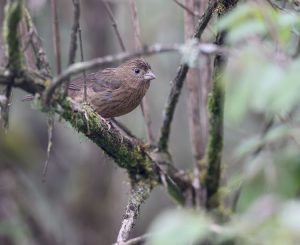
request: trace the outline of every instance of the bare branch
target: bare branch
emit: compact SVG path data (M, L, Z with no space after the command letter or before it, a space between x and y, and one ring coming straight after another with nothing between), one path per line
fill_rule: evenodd
M187 7L187 4L185 5L179 1L177 0L173 0L176 4L182 8L191 15L199 18L202 16L198 15L200 14L192 10L194 8Z
M61 73L61 55L60 44L59 25L57 9L57 0L51 0L52 15L53 23L52 30L53 28L53 43L55 56L56 66L56 73L59 74Z
M132 188L124 217L122 223L117 239L117 244L123 244L128 240L129 236L139 212L140 207L143 203L149 196L151 191L151 186L146 183L142 182L137 182Z
M138 18L136 2L135 1L137 0L129 0L132 15L132 19L134 34L134 46L137 50L142 48L141 35L140 30L140 26Z
M187 97L188 112L189 116L188 117L190 133L192 149L194 160L194 182L195 192L196 197L195 199L197 206L200 206L201 196L201 190L200 175L202 171L203 166L204 165L200 163L204 156L205 150L204 140L202 134L200 122L200 109L199 107L200 103L199 92L200 82L200 78L199 69L195 68L190 68L186 78L188 96ZM194 16L186 11L184 16L185 22L185 38L186 42L192 37L194 29ZM185 6L192 9L195 7L195 0L185 0Z
M284 8L279 6L280 5L275 4L272 0L266 0L271 7L276 10L284 10Z
M75 62L77 47L77 34L79 29L80 15L80 4L79 0L73 0L74 12L73 21L72 32L71 30L70 40L69 59L68 64L70 65L74 63Z
M42 176L43 176L42 181L45 182L46 180L46 176L48 168L48 165L51 153L53 142L53 133L54 119L52 115L48 115L48 142L47 149L46 158L43 169Z
M167 151L170 132L171 124L179 96L187 73L189 69L188 64L182 64L178 69L176 76L173 81L171 91L169 95L168 99L166 103L163 115L163 123L161 129L158 146L161 151ZM194 38L200 39L202 34L207 26L210 19L211 19L213 12L217 6L217 0L211 0L203 16L199 21L195 30L193 37Z
M69 66L75 62L77 49L77 34L79 30L80 16L80 0L73 0L74 13L73 14L73 22L72 29L70 37L69 56L68 64ZM67 81L66 86L65 84L64 93L66 97L68 94L68 90L70 81Z
M8 56L8 66L11 70L16 71L22 69L23 63L22 57L21 45L20 41L16 33L18 33L19 22L21 21L23 12L22 10L23 6L22 2L9 0L6 5L6 13L4 21L3 31L4 35L4 41L7 48L6 52ZM6 99L1 111L1 117L3 121L3 126L6 131L9 124L9 112L13 85L14 81L13 79L9 79L5 91L5 95Z
M124 43L119 30L117 23L115 19L112 11L110 6L108 2L104 0L103 2L107 13L108 13L108 15L112 23L112 25L114 29L120 45L122 51L125 52L126 50Z
M31 17L27 9L24 9L24 13L25 21L27 28L27 33L30 33L30 41L31 47L36 58L36 67L42 75L49 77L51 77L51 69L44 49L43 48L42 41L33 22L32 21Z
M9 125L9 115L11 103L12 89L12 83L6 87L5 94L6 99L4 104L3 104L0 117L2 120L2 127L4 128L5 132L7 132Z
M78 33L79 39L80 48L81 62L84 62L84 56L83 47L82 36L82 32L80 26L79 27ZM84 100L86 103L87 99L87 86L86 71L84 70L81 72L83 73L84 87Z
M114 245L140 245L145 243L147 239L152 235L149 234L144 234L144 235L137 237L131 239L125 242L119 243L114 243Z
M137 9L136 3L135 0L129 0L130 5L132 14L132 18L134 34L134 45L136 50L141 49L142 47L140 30L140 26L138 18ZM149 104L148 99L146 94L143 99L141 104L141 108L145 121L147 137L149 144L152 145L154 144L154 137L151 126L152 124L150 113Z

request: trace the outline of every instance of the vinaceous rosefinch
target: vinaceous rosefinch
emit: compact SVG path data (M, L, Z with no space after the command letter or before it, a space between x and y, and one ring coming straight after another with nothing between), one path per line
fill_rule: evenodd
M86 76L87 90L87 101L101 117L106 118L118 117L126 114L132 111L140 104L150 85L150 81L156 78L149 64L144 60L140 58L136 58L128 61L115 68L107 68L100 72L93 73ZM75 80L71 81L69 88L69 96L77 102L82 102L84 94L84 82L83 77Z

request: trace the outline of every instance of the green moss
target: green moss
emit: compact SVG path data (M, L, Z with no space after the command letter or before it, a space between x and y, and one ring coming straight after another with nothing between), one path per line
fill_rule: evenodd
M11 69L17 70L21 70L22 68L22 59L23 55L21 49L20 41L18 37L18 27L20 20L21 22L23 11L23 1L21 0L9 0L6 5L5 10L5 16L3 28L3 36L5 44L6 55L8 56L9 60L9 65Z
M73 127L80 132L84 133L86 136L103 149L106 154L114 159L118 166L127 170L133 182L139 181L142 179L154 179L153 185L158 182L158 178L154 172L154 168L150 159L145 153L142 147L138 145L133 145L125 139L117 132L112 132L112 129L108 131L108 125L100 120L98 115L89 105L82 105L82 107L78 109L78 113L73 111L70 101L62 98L53 105L57 108L57 103L61 106L62 110L57 112L66 120L70 122ZM100 132L93 135L88 133L91 132ZM86 114L86 119L84 114Z
M220 182L221 172L221 157L223 146L223 127L224 93L224 89L220 82L220 71L223 61L221 57L217 57L215 61L215 68L214 81L212 91L208 102L209 120L210 126L209 137L206 155L207 167L207 172L205 177L205 181L207 192L207 206L212 208L218 206L218 196L217 194Z

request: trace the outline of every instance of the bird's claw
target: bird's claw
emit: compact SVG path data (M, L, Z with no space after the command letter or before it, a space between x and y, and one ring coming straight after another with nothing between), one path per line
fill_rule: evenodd
M104 121L108 128L108 130L110 130L112 126L112 123L110 119L104 118L101 116L99 117Z

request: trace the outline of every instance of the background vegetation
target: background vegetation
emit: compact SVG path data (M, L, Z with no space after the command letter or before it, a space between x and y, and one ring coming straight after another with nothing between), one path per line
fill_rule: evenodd
M162 119L162 112L179 65L183 63L191 66L190 73L197 72L199 88L195 90L185 83L174 116L168 150L177 169L186 170L186 176L197 176L196 170L198 165L209 169L209 148L213 157L221 153L221 176L213 170L213 178L221 182L211 199L207 198L210 189L192 194L197 197L190 198L182 191L186 202L183 207L173 200L163 185L154 188L146 202L140 207L140 213L130 237L147 235L146 244L242 244L299 244L300 214L299 189L300 185L299 104L300 83L299 79L300 63L299 59L300 49L298 1L237 1L217 1L212 17L201 38L201 43L216 43L224 59L219 67L214 65L215 55L194 54L196 49L188 41L192 35L188 33L187 11L171 0L137 0L137 7L143 45L185 43L184 51L177 53L160 53L146 58L156 75L148 93L148 100L154 137L158 141ZM46 157L48 140L47 114L40 112L35 103L21 101L26 92L14 88L9 116L9 129L0 129L0 244L112 244L116 241L130 192L130 181L125 170L118 167L101 149L63 120L55 120L53 135L53 148L51 152L46 182L42 182L42 169ZM85 60L122 52L104 4L97 0L81 1L81 25ZM51 66L54 71L56 66L52 42L53 38L50 1L28 0L25 4L38 31ZM109 3L127 50L135 50L135 30L132 24L132 14L128 0L110 0ZM67 68L74 7L72 1L58 1L58 12L61 42L62 69ZM147 141L144 118L139 108L120 119L138 138ZM196 91L200 99L198 110L201 121L202 154L198 155L197 138L189 137L194 134L190 104L191 91ZM181 1L187 7L189 2L193 2L192 34L201 15L207 11L210 1ZM212 110L214 102L211 98L207 104L207 94L213 95L216 90L220 92L218 99L225 93L224 116L221 111ZM224 136L222 149L222 136L211 149L207 145L217 127ZM217 126L206 117L209 109L212 116L214 112L225 121ZM4 45L0 45L0 62L4 68L7 64ZM0 17L3 24L5 0L0 0ZM199 178L200 183L205 185L205 175L203 170ZM225 34L223 43L217 38ZM78 51L76 60L81 61Z

